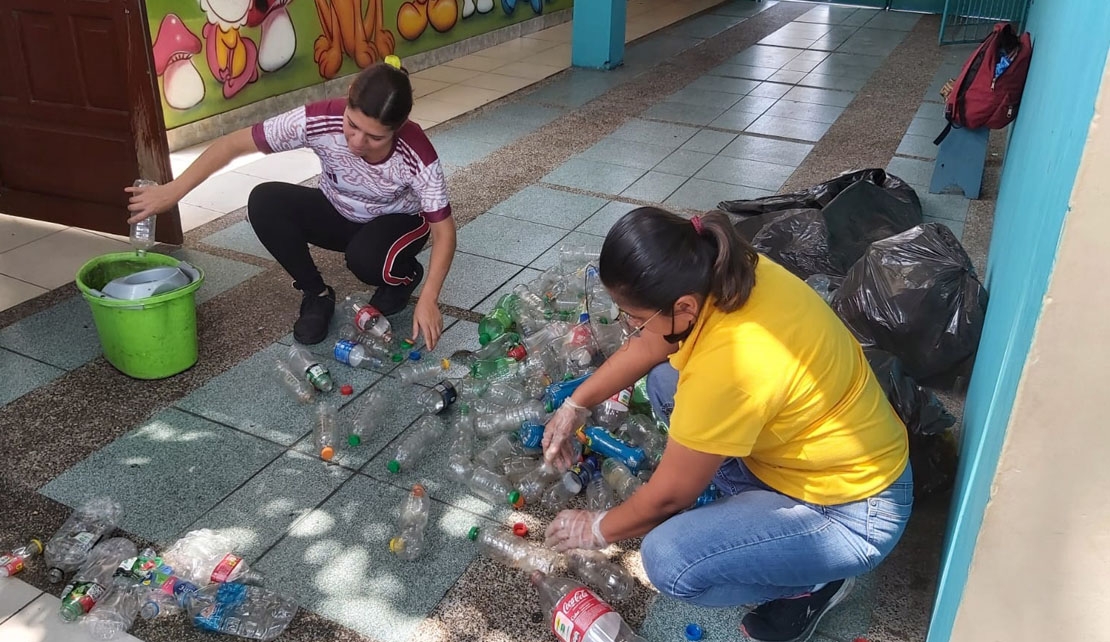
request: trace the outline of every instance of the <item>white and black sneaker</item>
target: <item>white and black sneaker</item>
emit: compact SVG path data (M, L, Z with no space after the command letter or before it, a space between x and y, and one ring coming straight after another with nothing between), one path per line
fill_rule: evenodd
M821 618L830 610L840 603L851 593L855 582L854 577L829 583L820 589L797 597L774 600L760 605L745 615L741 622L741 631L754 642L804 642L812 636Z

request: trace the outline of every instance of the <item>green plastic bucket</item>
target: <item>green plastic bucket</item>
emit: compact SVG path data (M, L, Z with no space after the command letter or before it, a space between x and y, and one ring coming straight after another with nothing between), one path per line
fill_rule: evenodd
M198 267L199 278L179 289L150 297L132 300L101 297L98 292L114 279L155 267L176 267L180 261L169 256L149 252L141 256L135 252L107 254L94 258L81 267L76 276L76 284L90 305L104 355L111 364L126 375L138 379L161 379L183 372L196 363L198 356L195 292L203 284L204 276Z

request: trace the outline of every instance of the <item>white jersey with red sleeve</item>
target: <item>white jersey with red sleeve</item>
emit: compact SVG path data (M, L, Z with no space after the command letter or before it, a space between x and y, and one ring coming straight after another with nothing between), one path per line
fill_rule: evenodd
M259 151L270 153L308 147L321 159L322 171L318 186L326 197L343 216L353 221L364 222L385 214L422 214L428 222L442 221L451 215L444 176L436 151L420 126L408 120L396 131L392 153L380 163L371 163L350 152L342 131L346 98L341 98L313 103L270 118L253 126L252 136Z

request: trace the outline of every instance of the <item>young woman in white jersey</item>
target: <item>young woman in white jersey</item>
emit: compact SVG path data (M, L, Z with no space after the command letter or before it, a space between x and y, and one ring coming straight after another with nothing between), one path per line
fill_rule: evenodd
M415 308L412 338L422 335L430 349L436 345L444 325L437 301L456 248L456 230L447 196L444 176L435 150L420 127L408 119L414 101L408 73L381 62L362 71L353 82L347 97L309 104L219 138L176 180L157 187L129 188L131 223L169 209L189 192L236 157L257 151L271 153L307 147L319 156L322 168L318 189L274 181L254 187L248 201L248 218L260 241L294 279L294 287L304 292L299 317L294 325L294 339L303 344L316 344L324 339L335 307L335 291L325 283L309 253L309 245L345 253L347 267L363 282L376 287L371 303L388 316L401 311L422 279L425 283ZM423 266L415 259L430 237L434 240L426 280Z

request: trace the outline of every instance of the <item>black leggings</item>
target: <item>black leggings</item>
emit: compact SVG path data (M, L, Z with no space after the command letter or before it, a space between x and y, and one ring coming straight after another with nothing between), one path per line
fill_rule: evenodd
M362 282L373 286L405 285L417 270L416 257L428 241L429 225L422 215L400 214L383 215L364 223L354 222L342 216L327 199L319 189L279 182L269 182L257 186L251 191L248 201L248 218L257 236L269 252L295 280L294 287L308 294L319 294L325 290L325 283L310 255L308 244L330 250L344 252L348 269Z

